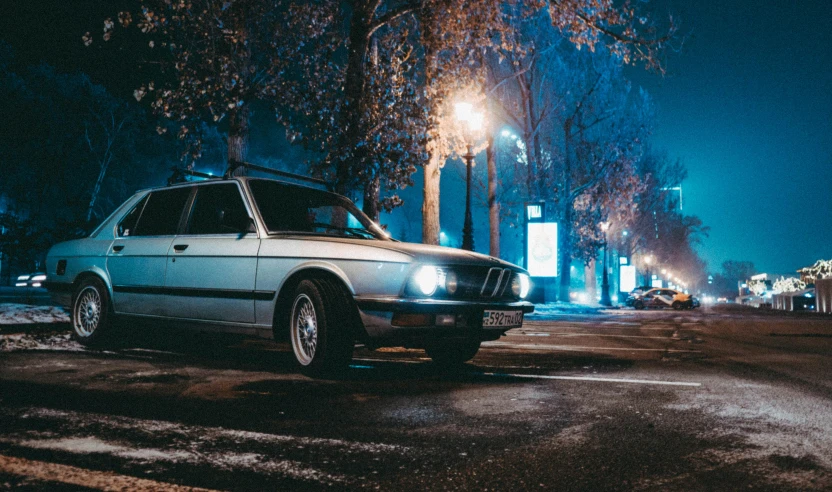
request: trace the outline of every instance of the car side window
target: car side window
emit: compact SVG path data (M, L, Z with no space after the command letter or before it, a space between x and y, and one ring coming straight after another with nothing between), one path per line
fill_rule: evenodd
M243 234L247 232L253 232L252 223L237 185L233 183L224 183L199 186L197 192L187 229L185 234Z
M149 196L136 226L134 236L148 236L175 235L186 203L191 191L191 187L182 187L165 190L154 191Z
M126 237L135 235L135 228L148 198L147 194L131 210L119 223L117 229L117 233L118 237Z

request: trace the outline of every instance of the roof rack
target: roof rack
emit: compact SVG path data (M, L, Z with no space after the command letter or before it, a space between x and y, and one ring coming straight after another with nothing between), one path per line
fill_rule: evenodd
M168 179L168 185L179 183L186 181L185 178L186 175L207 179L218 179L222 176L217 176L210 174L181 168L174 166L170 168L172 172L171 176Z
M225 174L224 178L229 178L233 176L235 171L240 168L267 173L277 176L312 183L320 186L324 186L330 192L334 191L334 184L328 181L318 178L311 177L288 172L240 161L230 160L229 167Z

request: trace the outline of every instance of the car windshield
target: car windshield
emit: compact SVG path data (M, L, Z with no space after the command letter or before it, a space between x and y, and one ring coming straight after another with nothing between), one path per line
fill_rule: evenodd
M323 235L331 235L364 239L388 240L389 239L379 226L374 223L348 200L336 194L264 179L251 179L249 184L253 197L267 228L270 233L297 233Z

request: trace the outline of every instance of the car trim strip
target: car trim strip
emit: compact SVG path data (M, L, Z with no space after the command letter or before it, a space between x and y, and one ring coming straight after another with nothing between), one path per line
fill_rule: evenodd
M273 300L275 295L275 291L256 291L225 289L190 288L172 287L131 286L122 285L113 287L113 291L119 293L145 294L152 295L165 295L185 297L199 297L248 300L269 301Z
M534 311L534 305L525 301L508 302L490 301L453 300L433 299L407 299L390 297L354 296L356 303L360 309L367 311L417 312L433 312L454 313L487 310L521 310L525 313L530 313Z

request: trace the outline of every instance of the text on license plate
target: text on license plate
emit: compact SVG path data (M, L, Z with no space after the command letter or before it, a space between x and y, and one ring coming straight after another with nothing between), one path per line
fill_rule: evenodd
M518 327L522 326L523 318L523 311L501 311L485 310L483 316L483 327Z

